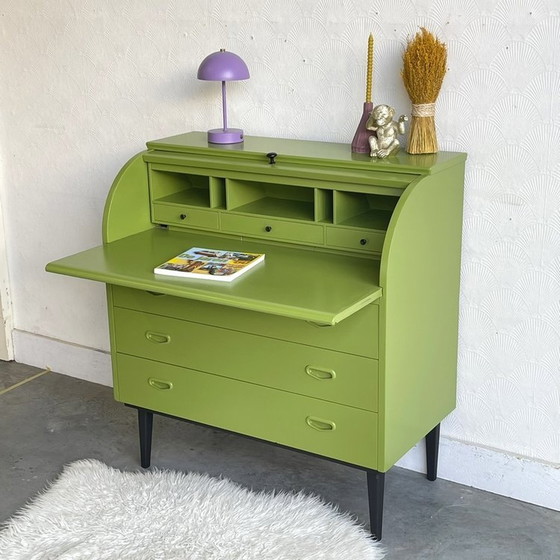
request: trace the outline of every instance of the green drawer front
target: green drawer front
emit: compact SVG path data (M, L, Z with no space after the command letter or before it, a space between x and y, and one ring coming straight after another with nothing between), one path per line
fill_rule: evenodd
M117 400L130 404L217 427L369 468L377 468L377 415L374 413L209 374L119 354L117 358L115 390Z
M153 294L145 291L115 286L110 286L114 305L125 308L172 317L265 336L372 358L378 358L378 306L372 303L335 326L318 326L304 321L273 316L267 314L170 296Z
M380 232L376 232L371 230L365 230L347 229L336 227L326 227L326 243L328 246L345 248L372 253L380 253L382 250L385 234Z
M132 355L228 377L329 401L373 411L377 411L378 364L376 360L235 331L119 308L115 308L114 313L117 352Z
M238 215L231 213L223 213L221 217L221 224L223 232L231 232L243 234L249 236L256 236L264 239L268 238L276 240L283 240L311 244L322 245L324 241L323 226L316 224L306 224L284 220L272 219L265 217L257 217Z
M211 210L207 210L195 209L191 207L185 207L177 205L172 205L157 203L153 203L153 221L157 223L172 225L181 225L187 227L192 227L216 230L218 229L219 219L218 212Z

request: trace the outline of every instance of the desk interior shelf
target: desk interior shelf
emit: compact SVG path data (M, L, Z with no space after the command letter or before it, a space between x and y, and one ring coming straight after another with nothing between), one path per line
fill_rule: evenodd
M281 185L276 184L228 179L226 183L227 209L232 211L249 214L275 217L306 221L313 221L315 216L314 205L314 189L310 188Z
M149 174L151 198L154 203L162 203L184 205L202 208L223 208L225 199L224 180L212 177L193 174L176 166L152 165Z

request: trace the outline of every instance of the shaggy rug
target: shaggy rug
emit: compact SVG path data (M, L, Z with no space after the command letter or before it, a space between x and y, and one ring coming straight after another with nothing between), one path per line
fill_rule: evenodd
M376 560L383 557L383 551L353 519L315 497L298 494L252 492L230 481L192 473L188 474L165 471L132 473L119 471L94 460L82 460L67 466L57 481L44 493L10 519L0 533L0 557L4 560Z

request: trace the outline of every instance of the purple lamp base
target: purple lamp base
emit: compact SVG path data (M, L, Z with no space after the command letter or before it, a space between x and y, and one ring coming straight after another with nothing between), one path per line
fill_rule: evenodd
M208 142L216 144L229 144L240 143L244 141L243 131L242 129L230 128L225 129L222 128L218 129L213 129L208 131Z

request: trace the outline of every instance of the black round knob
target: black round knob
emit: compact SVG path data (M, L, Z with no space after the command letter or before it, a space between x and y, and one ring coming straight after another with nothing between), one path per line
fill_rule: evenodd
M272 165L276 163L275 158L276 158L278 154L274 152L270 152L266 154L266 157L269 158L269 163Z
M271 226L267 226L264 228L266 232L270 232L272 231L272 227Z
M363 238L360 240L360 244L363 246L366 245L368 241L366 240L368 239Z
M187 215L183 213L181 215L180 213L180 218L181 220L185 220L187 217Z

